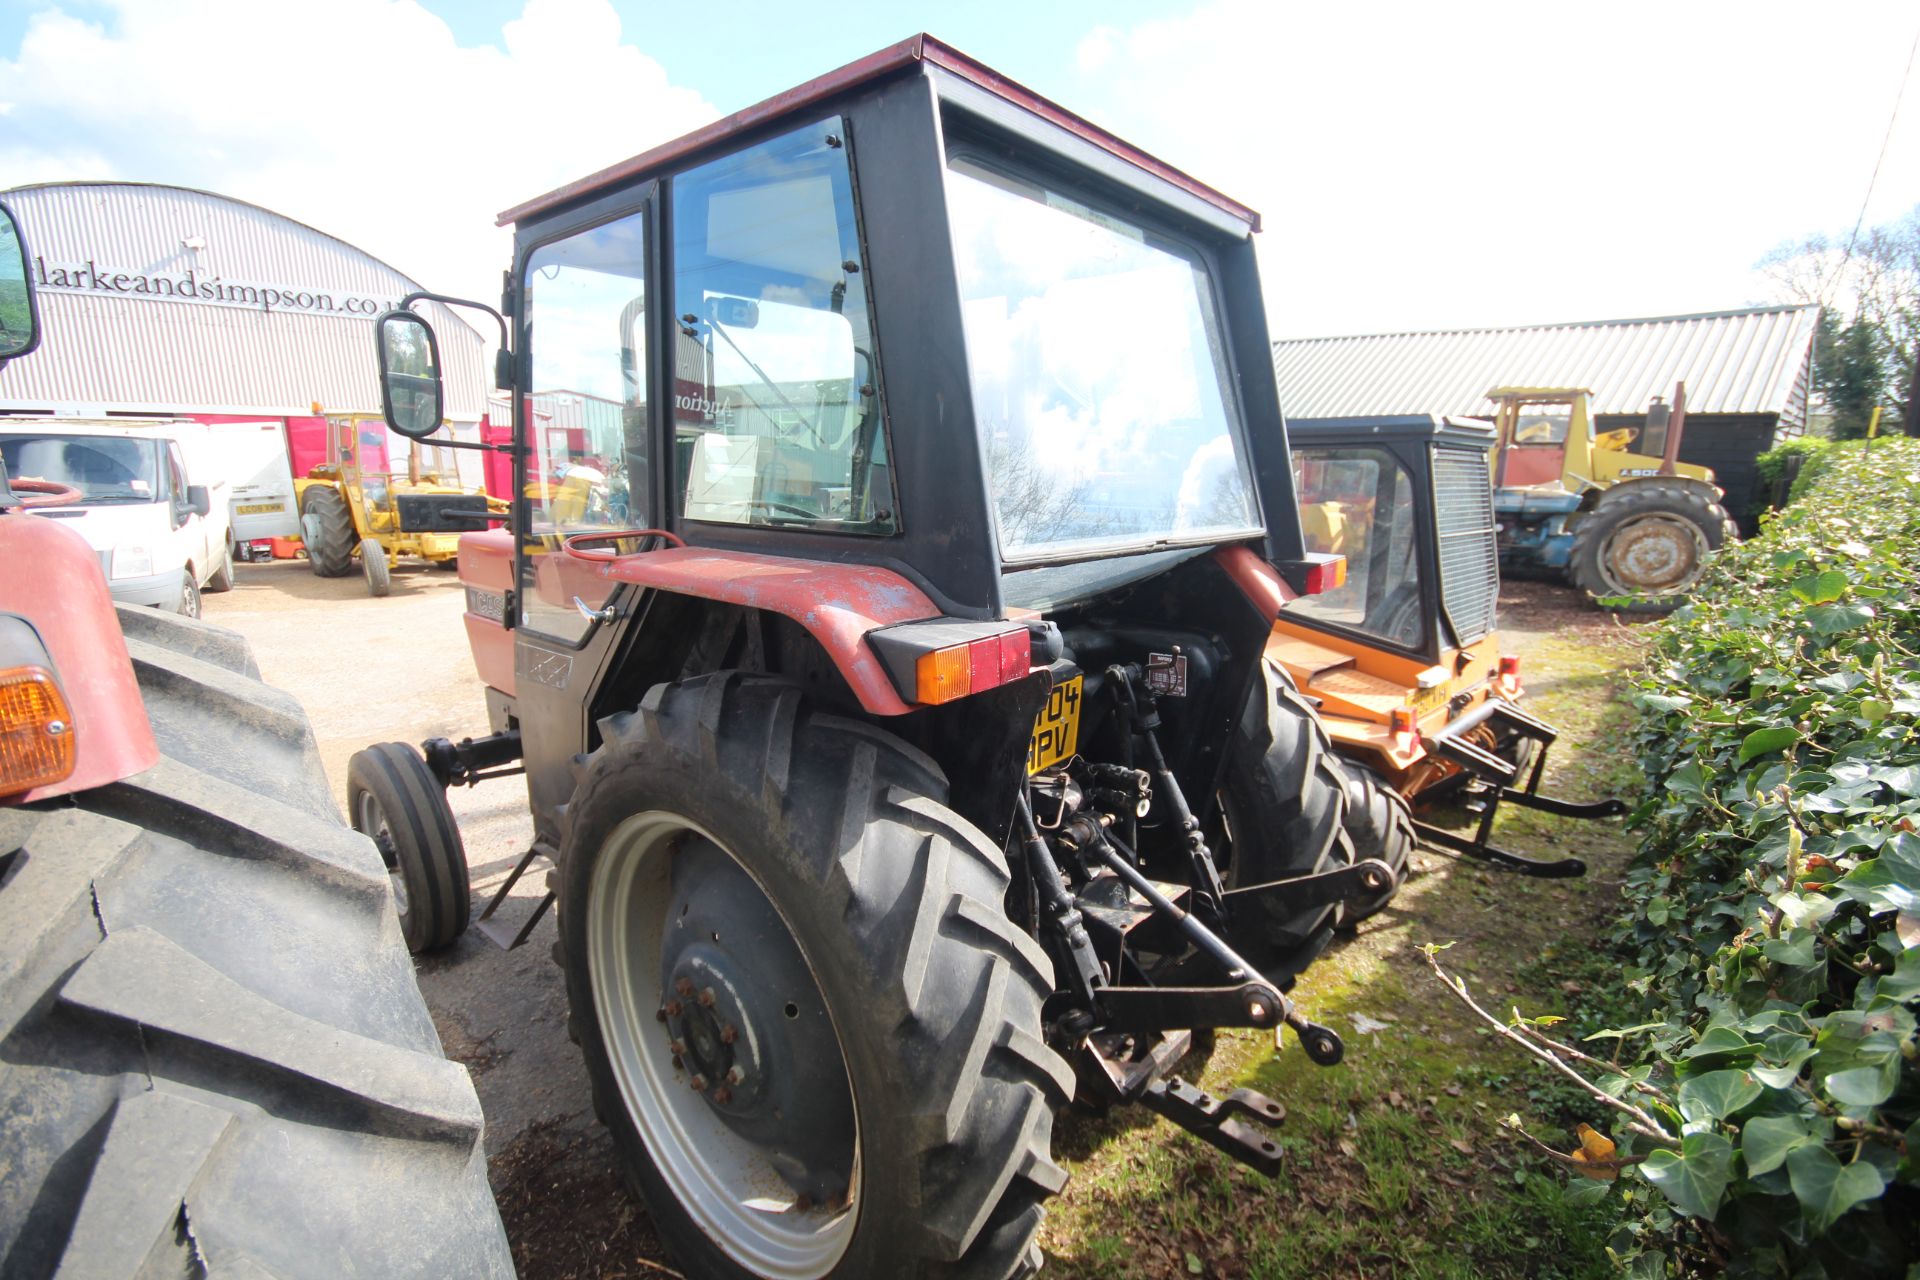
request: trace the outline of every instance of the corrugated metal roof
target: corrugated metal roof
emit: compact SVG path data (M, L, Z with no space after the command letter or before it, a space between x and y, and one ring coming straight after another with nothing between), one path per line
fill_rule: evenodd
M1492 410L1485 393L1495 386L1585 387L1593 391L1596 414L1643 414L1654 395L1671 396L1675 381L1685 381L1690 413L1778 414L1789 429L1804 422L1808 366L1818 307L1780 306L1691 315L1522 327L1286 340L1274 343L1274 360L1283 411L1290 417L1336 417L1416 413L1486 415Z
M305 414L316 400L330 409L361 410L381 404L372 318L420 284L348 243L271 211L210 192L147 183L46 183L0 192L22 225L40 292L43 343L35 353L0 370L0 408L98 407L107 410ZM438 304L425 304L439 339L450 418L477 421L492 381L483 337L463 318Z

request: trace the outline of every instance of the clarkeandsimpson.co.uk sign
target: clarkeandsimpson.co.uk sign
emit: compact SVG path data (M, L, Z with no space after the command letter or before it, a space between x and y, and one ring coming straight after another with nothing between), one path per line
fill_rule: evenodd
M33 263L37 285L44 291L131 296L259 309L373 317L392 307L392 302L361 296L341 295L328 291L232 280L190 268L178 273L130 272L98 267L95 262L49 262L37 255Z

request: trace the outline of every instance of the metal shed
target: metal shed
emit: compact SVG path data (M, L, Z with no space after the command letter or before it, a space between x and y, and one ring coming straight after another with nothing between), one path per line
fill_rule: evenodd
M0 370L0 413L161 414L296 418L308 416L315 401L332 410L367 410L380 406L372 319L420 284L337 237L244 201L190 188L128 182L69 182L24 186L0 192L23 226L47 339L35 356ZM445 366L449 416L457 423L477 423L491 379L485 340L462 317L430 304Z
M1516 327L1285 340L1274 343L1274 361L1283 410L1291 419L1425 413L1462 416L1491 414L1486 392L1496 385L1581 386L1593 391L1598 430L1639 423L1654 396L1670 396L1676 381L1686 382L1689 419L1681 459L1713 467L1727 494L1727 507L1749 529L1763 500L1752 460L1780 439L1805 431L1817 306L1774 306L1676 316Z

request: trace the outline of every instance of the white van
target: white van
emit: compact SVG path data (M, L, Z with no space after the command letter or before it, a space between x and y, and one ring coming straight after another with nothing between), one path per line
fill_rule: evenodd
M78 491L75 501L32 508L36 516L70 522L98 553L114 600L199 616L201 591L226 591L234 584L229 532L229 485L224 481L203 485L189 469L179 438L203 429L191 422L0 418L0 459L9 478L47 481Z

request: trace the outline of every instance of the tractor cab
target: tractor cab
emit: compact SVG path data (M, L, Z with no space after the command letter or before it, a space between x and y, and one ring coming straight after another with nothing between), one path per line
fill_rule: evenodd
M1493 696L1516 702L1521 690L1517 663L1502 661L1495 625L1499 581L1492 505L1486 479L1494 432L1476 419L1413 416L1288 420L1303 526L1310 549L1344 556L1348 567L1343 586L1299 601L1281 614L1265 650L1319 706L1337 746L1387 778L1409 798L1459 771L1458 766L1425 751L1420 742Z

